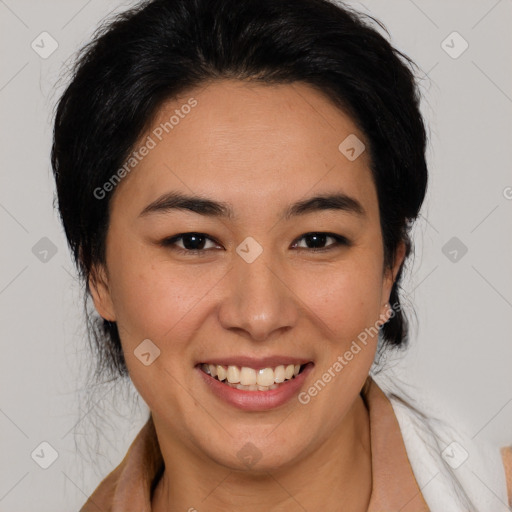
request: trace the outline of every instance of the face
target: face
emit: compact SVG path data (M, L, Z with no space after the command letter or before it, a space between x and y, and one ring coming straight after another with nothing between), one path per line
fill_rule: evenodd
M110 205L111 215L106 242L106 266L98 268L91 287L97 311L105 318L117 322L131 379L152 412L160 441L176 445L176 452L232 468L246 468L245 454L259 459L258 468L271 469L298 461L343 431L376 353L377 336L367 335L385 313L396 268L385 270L376 188L372 180L368 151L357 156L358 145L338 146L348 137L366 140L351 120L318 91L306 84L261 85L219 80L163 105L151 127L135 147L141 159L117 186ZM226 373L228 380L242 379L242 390L218 380ZM301 373L291 379L296 364Z

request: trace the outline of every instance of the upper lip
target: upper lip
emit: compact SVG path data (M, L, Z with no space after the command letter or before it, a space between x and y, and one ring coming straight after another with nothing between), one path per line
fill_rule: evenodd
M274 367L281 365L299 364L302 365L312 361L307 359L290 356L280 355L271 356L263 357L259 358L247 356L228 356L224 358L220 357L210 358L201 361L201 363L211 364L215 365L247 367L255 369Z

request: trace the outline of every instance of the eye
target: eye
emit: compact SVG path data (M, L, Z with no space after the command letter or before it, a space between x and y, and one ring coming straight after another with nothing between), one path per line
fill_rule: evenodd
M311 232L303 235L297 240L304 240L306 244L306 247L297 247L301 249L308 249L314 252L322 252L334 249L340 246L349 246L350 242L345 237L331 233L315 232ZM328 239L334 240L334 242L329 244L325 248L324 246ZM299 245L294 243L292 247Z
M208 249L213 249L218 248L219 244L212 238L203 233L193 232L188 233L182 233L169 238L164 239L161 243L161 245L182 254L193 255L204 255ZM304 240L306 246L300 247L297 241L292 244L292 248L296 248L308 250L312 252L323 252L331 250L341 246L350 246L349 240L342 236L333 233L315 232L308 232L296 240ZM325 247L325 245L329 239L334 241ZM208 243L213 245L208 247Z
M165 247L168 247L181 253L192 254L198 254L208 249L215 248L218 244L213 239L202 233L190 232L192 233L183 233L164 240L160 243ZM205 247L209 242L213 243L213 247ZM179 242L183 243L181 247L176 244Z

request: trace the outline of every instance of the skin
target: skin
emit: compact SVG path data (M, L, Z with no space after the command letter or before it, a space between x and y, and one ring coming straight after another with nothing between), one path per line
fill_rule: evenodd
M229 355L267 356L276 354L298 356L315 363L302 389L307 390L350 346L360 333L385 315L393 281L404 256L404 246L398 247L394 267L385 269L376 189L370 172L368 151L350 162L337 148L350 133L366 141L352 120L313 87L299 83L272 86L223 80L198 88L164 105L142 140L192 96L199 102L118 186L112 199L105 265L96 267L90 283L96 309L102 317L117 322L131 379L152 412L166 468L153 499L153 510L266 511L341 510L366 511L372 490L369 415L360 395L378 344L376 335L306 406L294 399L275 409L259 412L242 411L220 400L209 390L194 367L198 362ZM232 219L209 217L181 209L139 216L142 210L166 191L200 194L228 203L236 216ZM316 194L342 192L360 202L365 215L339 210L321 210L283 220L281 213L288 205ZM205 233L210 237L200 254L179 254L183 239L172 246L161 245L161 240L187 232ZM332 233L346 237L351 244L336 246L330 237L320 247L331 249L316 253L302 236L309 232ZM236 247L249 235L263 247L263 253L250 265L235 252ZM151 365L145 367L133 353L143 339L151 339L162 353ZM247 442L255 445L262 458L250 469L236 454Z

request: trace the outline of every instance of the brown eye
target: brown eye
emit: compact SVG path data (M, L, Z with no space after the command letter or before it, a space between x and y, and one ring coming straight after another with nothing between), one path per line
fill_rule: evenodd
M324 251L332 249L344 245L346 246L351 244L345 237L331 233L315 232L312 232L304 234L297 240L304 240L307 247L297 247L303 249L309 249L313 251ZM325 244L330 240L328 239L334 240L334 243L329 243L326 247ZM293 246L297 246L296 242Z
M183 233L164 240L160 243L165 247L169 247L183 253L192 253L192 254L205 251L218 245L213 239L202 233L190 232L192 233ZM213 247L205 247L209 242L213 242ZM181 241L181 246L177 245Z

